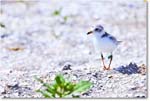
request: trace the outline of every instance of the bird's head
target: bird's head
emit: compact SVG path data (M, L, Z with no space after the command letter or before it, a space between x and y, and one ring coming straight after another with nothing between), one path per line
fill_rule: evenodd
M95 33L100 33L104 31L104 30L103 26L99 25L97 25L94 30L88 32L87 35Z

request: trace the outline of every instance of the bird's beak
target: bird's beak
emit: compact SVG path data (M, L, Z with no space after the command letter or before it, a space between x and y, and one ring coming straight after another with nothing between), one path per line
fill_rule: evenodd
M90 31L86 34L88 35L93 33L93 31Z

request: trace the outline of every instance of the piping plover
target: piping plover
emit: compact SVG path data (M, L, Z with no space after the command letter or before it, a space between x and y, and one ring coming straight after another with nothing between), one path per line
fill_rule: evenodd
M97 25L94 30L88 32L87 35L92 34L93 34L93 42L96 50L100 52L101 53L101 57L104 68L102 69L106 70L110 70L110 67L113 57L112 53L115 49L121 42L122 41L117 41L117 39L113 36L109 34L106 32L105 31L103 27L104 26L98 25ZM110 53L110 56L108 56L108 60L109 58L110 60L108 67L105 66L103 53Z

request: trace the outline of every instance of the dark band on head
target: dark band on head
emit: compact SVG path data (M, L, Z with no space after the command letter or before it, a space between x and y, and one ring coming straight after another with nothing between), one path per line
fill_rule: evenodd
M99 32L103 31L104 28L100 25L97 25L95 29L93 30Z

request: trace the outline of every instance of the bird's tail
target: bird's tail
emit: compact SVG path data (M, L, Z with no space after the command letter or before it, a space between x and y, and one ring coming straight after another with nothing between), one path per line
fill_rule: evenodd
M121 42L122 44L122 41L117 41L118 46Z

